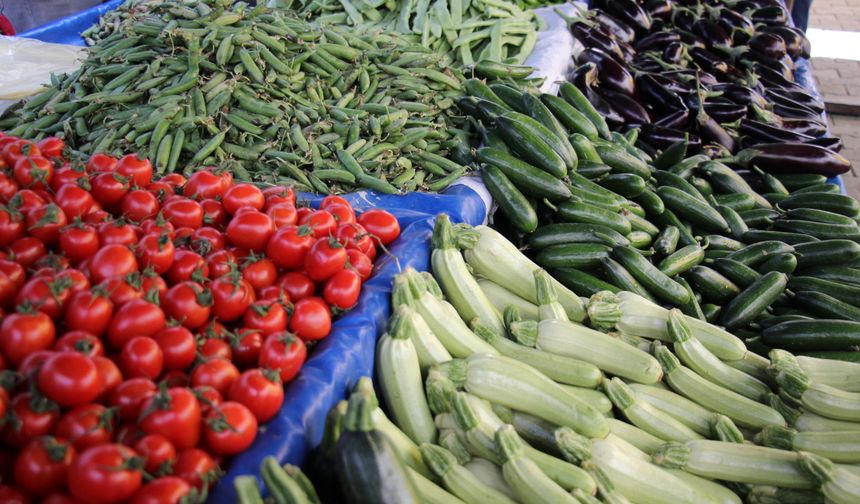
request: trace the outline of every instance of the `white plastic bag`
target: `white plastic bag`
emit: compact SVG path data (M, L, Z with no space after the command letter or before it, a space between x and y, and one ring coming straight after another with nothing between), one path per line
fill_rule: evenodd
M537 68L531 77L544 77L545 81L539 91L555 95L558 91L559 83L563 81L572 64L572 55L576 53L576 48L579 43L571 34L566 21L556 12L556 8L569 17L579 17L579 10L572 4L568 3L535 9L535 13L542 18L546 25L546 29L539 32L535 48L523 64Z
M60 44L47 43L33 39L0 36L0 96L0 100L17 100L37 93L50 83L50 73L59 74L75 71L80 65L86 48Z

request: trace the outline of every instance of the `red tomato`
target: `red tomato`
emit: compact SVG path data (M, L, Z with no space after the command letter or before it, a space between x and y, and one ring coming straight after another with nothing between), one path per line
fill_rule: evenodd
M303 340L310 341L318 340L324 338L329 334L331 327L331 317L329 308L322 299L315 297L308 297L300 300L296 303L291 317L289 326L291 331Z
M352 208L349 204L333 203L325 207L325 210L333 215L338 225L353 224L356 222L356 217Z
M332 237L318 239L312 246L305 259L304 270L311 279L318 282L325 281L339 271L343 270L346 264L347 258L346 249L341 245Z
M237 259L235 255L232 251L225 249L213 251L205 257L209 270L210 278L216 279L229 273L237 268Z
M195 329L205 324L210 315L213 297L211 292L203 288L198 282L186 281L177 284L169 289L162 300L162 305L166 315L178 321L185 327Z
M173 476L164 476L145 484L135 493L129 504L180 504L186 502L193 502L194 500L192 491L194 490L190 484L181 478Z
M91 178L91 192L96 201L106 208L112 207L120 202L129 190L129 183L127 179L116 173L100 173Z
M356 249L347 249L348 260L346 268L355 271L360 277L364 281L368 279L371 276L373 267L371 259L365 254Z
M192 234L191 239L194 249L198 251L201 255L206 255L213 251L224 249L226 241L223 233L212 227L208 226L204 226L195 230Z
M266 188L263 192L268 203L270 200L276 203L283 202L287 202L295 206L297 201L295 192L292 187L276 186Z
M247 328L241 328L236 330L235 336L231 341L233 361L239 368L249 368L257 365L264 337L259 331Z
M62 157L63 151L65 148L65 143L62 139L55 137L47 137L37 142L37 145L43 156L50 158L58 158Z
M203 257L195 252L184 249L177 249L174 256L174 261L166 276L168 281L175 284L195 278L203 279L209 277L209 272L207 264Z
M128 447L118 444L105 444L88 448L79 455L73 462L68 473L68 483L71 494L76 498L85 502L110 504L126 501L138 490L142 482L142 473L136 461L139 455Z
M97 285L100 293L106 293L114 307L119 307L133 300L143 299L144 294L142 287L141 278L140 274L135 273L127 276L112 277ZM83 269L87 262L85 261L78 266Z
M288 296L279 285L272 285L272 286L261 288L257 295L258 300L268 300L284 302L284 303L289 302Z
M192 229L196 229L203 225L203 219L204 215L202 207L197 201L183 197L177 197L166 201L162 206L162 213L167 220L177 227L188 227Z
M10 278L4 273L0 272L0 308L9 308L15 299L17 294L18 288Z
M356 249L370 256L375 256L375 244L374 240L371 236L360 224L352 223L340 224L336 232L336 237L340 243L348 249Z
M38 156L20 158L15 162L13 173L16 183L20 186L35 189L43 189L48 188L52 178L54 170L53 163L45 157Z
M101 380L96 366L90 357L77 352L57 352L45 361L38 373L38 387L45 396L64 407L73 407L91 402L97 398L101 392Z
M0 326L0 349L8 362L13 367L17 367L26 356L36 351L50 348L55 338L55 329L54 324L48 316L41 312L32 313L15 313L7 315Z
M216 463L210 455L202 450L194 448L179 450L173 469L174 475L184 480L194 487L200 489L211 484L216 480L218 472L218 467Z
M267 215L256 210L252 210L234 216L227 226L226 230L227 238L233 245L259 252L265 250L269 240L275 231L274 224L271 218Z
M94 227L88 224L80 223L76 223L65 227L59 236L59 249L73 264L77 264L95 254L100 247L98 233Z
M361 291L361 279L358 274L350 270L346 269L338 272L327 281L323 290L323 299L330 305L344 310L353 307L357 301Z
M203 222L205 225L214 227L222 230L227 221L228 215L220 201L213 199L205 199L200 202L204 215Z
M153 217L158 214L160 206L158 199L153 193L147 190L140 189L136 189L127 193L120 202L120 211L125 218L135 222L139 222Z
M128 154L119 159L115 169L116 172L132 181L134 185L143 188L150 184L153 173L153 167L150 161L144 158L140 158L137 154Z
M25 236L14 241L9 248L11 253L10 257L26 268L32 265L47 254L47 250L44 243L36 237Z
M31 305L36 307L40 311L45 313L55 320L59 318L63 310L63 304L71 294L68 288L68 283L48 276L33 276L20 290L16 298L17 305Z
M298 373L305 361L307 352L304 342L289 333L284 332L269 335L264 342L261 351L259 364L261 368L273 369L278 372L282 382L286 383L293 379Z
M233 363L229 360L220 358L209 359L197 365L191 373L191 387L210 386L216 389L222 396L226 396L229 391L230 386L238 379L240 372Z
M118 308L108 329L108 340L114 348L122 348L128 340L137 335L144 336L152 336L163 328L166 322L165 312L159 306L142 299L129 301Z
M78 217L82 217L90 212L93 208L95 204L95 200L90 192L77 185L71 184L64 184L56 193L55 202L63 212L68 219L74 219Z
M53 493L44 498L41 502L41 504L80 504L66 493Z
M207 360L215 358L222 358L228 360L232 360L232 348L226 340L214 337L203 340L198 349L200 357Z
M30 499L23 493L14 487L7 485L0 485L0 502L7 504L30 504Z
M141 438L135 443L134 448L145 460L144 470L150 474L156 474L160 472L169 471L169 467L176 456L176 450L169 440L160 434L155 433L146 435Z
M272 219L276 228L282 228L280 227L295 225L297 222L297 213L295 207L289 203L280 203L269 206L266 210L266 212Z
M315 285L308 275L302 272L288 272L278 279L278 284L287 294L290 300L294 302L314 295L315 289Z
M143 377L155 380L161 373L163 366L164 357L161 349L155 340L146 336L136 336L129 339L123 346L119 358L119 365L124 377Z
M243 325L247 328L257 330L265 336L286 330L288 317L287 312L281 303L274 301L269 300L265 301L257 301L251 305L245 312L243 318Z
M50 402L43 397L35 397L28 392L18 394L12 398L8 409L17 421L5 428L3 434L4 441L7 445L18 448L26 445L29 441L38 437L50 434L53 430L59 418L59 409L56 404Z
M273 261L263 256L261 257L250 256L244 264L242 271L242 277L257 291L263 288L274 284L277 278L277 269Z
M178 370L174 370L172 371L168 371L163 374L160 379L160 383L163 383L167 388L178 387L188 387L190 384L190 378L186 372Z
M92 446L111 442L115 428L114 412L99 404L94 403L79 406L65 413L60 420L54 431L55 436L68 440L78 450L83 450Z
M250 207L258 210L262 210L265 204L265 198L262 191L255 185L247 183L241 183L232 186L226 190L222 199L222 203L227 213L234 214L239 208Z
M0 202L6 203L14 197L19 188L17 183L8 175L4 173L0 173ZM1 159L0 163L2 163Z
M305 225L311 228L315 238L326 237L334 234L338 224L333 215L329 212L325 210L317 210L298 219L299 225Z
M193 334L186 328L181 326L175 326L173 327L165 327L152 336L161 349L163 356L163 366L165 370L182 370L188 368L193 364L196 354L196 341Z
M37 238L47 245L56 243L61 229L67 224L67 219L65 214L62 209L55 204L49 204L34 208L27 212L27 216L26 220L29 234Z
M329 206L345 205L351 208L350 203L346 199L341 196L335 195L326 195L320 203L320 209L327 210Z
M222 196L228 187L223 178L209 170L202 170L194 173L189 177L183 189L183 193L188 197L198 200L209 198L214 198Z
M270 370L250 369L242 373L237 381L232 385L228 396L230 401L238 402L246 406L254 415L259 423L267 422L277 414L284 402L284 393L279 374Z
M115 244L130 247L138 242L138 237L134 226L130 224L123 219L117 219L102 223L98 228L100 242L103 246Z
M111 215L107 212L101 209L95 209L83 217L83 222L94 225L102 223L111 218Z
M11 165L20 158L35 157L41 157L41 152L35 143L26 140L16 139L18 140L6 144L3 148L3 155L7 162Z
M115 170L117 163L117 159L104 153L96 153L91 155L86 164L87 171L94 173L97 172L101 173L112 172Z
M158 181L150 183L146 188L146 191L153 195L158 204L160 209L160 203L171 197L176 195L176 191L175 186L166 182L163 179Z
M75 454L75 449L65 440L48 436L30 441L19 454L15 461L14 476L16 485L32 496L41 497L64 488L66 483L66 476Z
M110 406L117 408L119 418L125 422L135 422L139 417L143 403L156 394L157 390L156 384L151 380L144 378L132 378L122 382L111 393Z
M108 395L121 383L123 378L119 369L115 363L110 359L103 356L96 356L92 358L97 367L101 379L102 387L100 398L104 398Z
M175 247L170 237L166 234L157 235L153 234L147 234L139 242L136 249L139 265L143 268L151 268L157 274L161 275L166 273L173 264L176 251Z
M248 449L256 437L258 424L257 419L247 407L240 403L231 401L227 401L207 414L204 430L204 435L208 447L218 454L225 455L233 455Z
M357 216L357 222L363 226L369 232L378 238L383 245L387 245L394 241L400 234L400 227L399 223L395 217L387 211L380 209L371 209Z
M227 322L239 319L250 305L256 298L253 287L245 280L240 278L234 274L229 274L220 277L213 281L210 286L213 303L212 311L214 316L223 321Z
M56 353L56 352L49 350L40 350L30 354L24 359L23 359L18 367L18 371L21 375L26 376L36 375L41 367L47 359Z
M21 214L15 213L8 209L4 209L0 211L0 246L5 247L24 236L25 230L25 222Z
M290 270L301 268L304 264L305 258L307 254L314 242L312 232L307 228L303 228L292 226L288 226L280 228L276 231L269 241L266 248L266 254L278 267Z
M163 435L179 450L196 446L200 439L201 415L200 405L192 391L186 388L174 387L157 393L146 399L141 407L141 418L138 423L141 429L147 434L157 433Z
M142 235L155 234L155 235L166 234L172 239L176 228L171 223L166 221L160 213L155 216L155 219L150 219L143 221L140 225L140 230Z
M116 244L105 245L96 252L90 265L90 276L93 284L99 283L109 278L119 276L124 276L132 273L138 270L138 262L133 253L128 247Z
M84 186L89 183L89 179L85 170L79 164L71 165L67 163L56 170L51 181L51 188L55 193L62 187L68 184L78 186Z
M104 349L101 340L96 336L88 332L81 330L73 330L67 332L54 343L54 350L59 352L68 351L79 352L86 356L91 357L104 354Z

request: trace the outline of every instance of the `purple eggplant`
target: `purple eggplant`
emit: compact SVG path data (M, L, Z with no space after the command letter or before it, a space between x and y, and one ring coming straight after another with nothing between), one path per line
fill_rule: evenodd
M652 123L655 125L675 129L684 128L689 120L690 113L688 109L678 110L665 115Z
M665 74L654 73L649 75L649 78L668 91L681 95L686 95L695 93L696 91L695 84L691 85L672 78L665 75Z
M785 8L779 5L772 5L765 7L761 7L752 11L749 15L754 24L762 23L769 26L783 26L787 25L790 19L790 14Z
M713 159L719 159L729 157L734 153L732 152L722 145L714 143L710 143L702 146L701 153Z
M783 118L794 119L801 119L814 120L820 118L820 114L805 108L800 108L782 105L778 103L774 103L772 107L772 112Z
M690 31L677 29L676 31L680 36L683 43L690 47L694 47L705 48L707 45L705 41L698 35Z
M680 35L676 32L672 31L661 31L657 32L654 32L636 41L633 46L636 51L642 52L652 50L659 50L663 48L667 45L674 42L679 42L681 39Z
M756 32L755 27L750 19L735 11L727 8L723 8L719 10L718 22L726 32L730 33L741 32L745 33L751 36Z
M665 70L664 63L640 54L631 62L631 68L637 73L658 73Z
M767 96L770 101L775 105L779 105L808 112L812 114L820 115L823 111L823 107L818 108L814 102L810 105L804 102L800 102L778 93L772 91Z
M732 39L728 32L721 27L718 23L711 20L702 18L698 20L694 23L692 31L701 37L705 42L707 46L721 46L730 47L732 44Z
M591 5L604 10L624 22L629 26L639 35L643 35L649 32L651 28L651 20L649 16L635 0L592 0Z
M797 28L788 26L767 26L762 28L762 32L775 34L780 36L786 44L787 51L791 57L795 59L800 58L809 58L811 46L809 41L805 34Z
M701 149L702 143L701 139L697 136L677 129L669 128L652 124L645 124L641 126L638 140L659 150L663 150L676 143L687 140L688 144L687 153L692 154L697 152Z
M592 63L596 66L600 82L605 85L610 89L632 96L636 95L636 89L633 77L627 69L616 60L606 53L596 48L590 48L581 52L577 57L577 63L581 65L585 63Z
M619 114L596 92L594 88L599 81L597 69L596 65L592 63L586 63L576 68L569 79L574 85L584 93L589 101L606 120L610 127L617 127L624 124L624 118Z
M844 146L840 137L822 137L806 141L805 143L818 146L823 147L837 153L841 151Z
M598 27L592 26L584 22L574 22L571 26L571 32L575 38L588 48L596 48L615 58L620 63L626 61L626 56L616 41L611 37L602 32Z
M730 81L740 80L743 75L735 66L727 62L708 50L696 47L690 47L687 52L693 59L696 65L703 70Z
M717 121L700 109L696 116L696 130L699 136L705 141L722 145L730 152L734 152L736 145L735 139Z
M680 70L663 72L662 75L676 80L693 83L697 80L703 85L707 87L713 86L719 84L719 80L712 74L705 71L694 69L684 69Z
M657 79L651 74L641 74L636 80L637 87L644 102L654 110L661 114L688 109L683 99L676 93L661 85Z
M798 87L802 89L802 86L797 85L792 75L787 75L782 72L778 71L766 66L756 63L753 67L753 69L761 81L769 86L774 84L778 87L789 87L787 88Z
M774 143L758 145L740 152L735 156L735 162L745 167L756 166L766 172L771 173L813 173L825 175L830 177L842 174L850 170L851 162L837 153L823 147L811 144L801 143Z
M751 36L746 32L741 30L737 30L732 33L732 42L735 47L742 46L746 46L751 38Z
M607 89L598 89L596 91L609 105L614 110L622 117L627 125L638 125L650 123L651 119L646 109L637 101L625 94Z
M828 125L819 119L815 120L799 119L783 119L781 124L784 129L813 137L820 137L826 134L828 130Z
M652 19L652 29L653 27L653 20L657 19L668 20L670 19L673 8L672 2L669 0L647 0L644 5L646 11Z
M730 102L718 102L706 101L704 105L705 112L712 117L719 123L723 124L728 123L732 123L746 116L748 111L747 106L737 104Z
M595 21L612 34L616 39L628 43L632 43L635 37L635 32L628 24L603 10L598 8L593 8L588 11L589 18Z
M748 45L752 51L762 54L772 59L777 60L782 59L787 53L787 47L785 41L780 35L765 32L755 34L750 40Z
M813 137L794 132L789 131L773 125L745 118L740 121L738 129L738 133L755 141L750 144L783 142L805 142L809 140L813 140Z
M790 100L790 102L783 102L783 104L790 105L794 103L819 113L823 113L825 108L823 102L820 98L815 96L808 92L790 89L768 89L766 95L774 101L777 101L777 99Z
M682 61L685 53L684 46L681 42L673 42L666 46L663 50L662 57L663 61L676 65L680 64Z
M735 83L721 83L710 87L711 90L723 92L722 96L738 104L749 106L754 104L762 108L766 107L768 103L763 96L751 88Z
M689 9L683 8L676 8L672 14L671 19L672 23L676 28L692 32L694 23L699 19L695 12Z

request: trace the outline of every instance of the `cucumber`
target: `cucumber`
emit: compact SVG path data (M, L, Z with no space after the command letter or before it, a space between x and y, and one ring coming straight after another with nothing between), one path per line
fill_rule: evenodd
M522 93L523 106L527 110L526 114L536 122L532 126L538 134L552 134L554 138L545 138L546 141L555 140L555 143L550 143L560 156L565 160L568 170L575 170L578 163L577 155L573 147L568 140L568 131L547 107L541 99L534 95L529 93ZM543 126L545 130L541 128L538 126Z
M794 302L818 317L830 319L837 319L850 320L856 322L860 322L860 308L844 302L829 295L821 292L809 291L800 291L795 293Z
M610 167L599 162L583 161L583 156L578 153L580 161L576 172L587 179L594 180L610 173L611 169Z
M787 274L792 274L798 265L798 258L793 254L778 254L771 257L765 261L758 267L757 271L762 274L770 272L779 272Z
M704 175L711 184L716 192L724 194L744 194L753 200L755 206L769 209L772 205L761 195L754 190L745 179L734 170L726 165L718 161L708 161L698 166L697 170Z
M860 307L860 286L841 283L808 276L793 276L790 280L788 286L792 291L797 292L806 290L824 293L835 297L852 305Z
M535 262L544 268L570 268L579 269L588 268L599 265L601 259L608 257L610 247L602 244L594 243L565 243L567 244L553 245L545 248L540 251L535 258Z
M775 193L767 192L760 195L765 198L771 205L776 205L787 197L787 195L780 193Z
M680 176L685 179L689 179L693 174L699 165L710 160L709 156L703 154L699 154L687 158L679 162L667 170Z
M559 95L571 105L584 114L595 127L600 137L607 139L611 138L611 133L604 117L594 107L585 95L575 86L571 83L563 81L559 87Z
M648 247L652 244L653 238L649 233L643 231L637 230L633 230L627 237L630 243L630 246L642 252L642 250Z
M733 251L726 250L710 249L705 251L704 255L705 259L703 262L707 264L711 264L714 260L727 257Z
M798 233L782 231L760 230L755 229L747 231L742 237L741 240L746 243L750 244L768 241L779 241L791 245L799 244L819 241L813 236Z
M659 254L665 257L674 253L677 247L680 236L680 232L678 228L670 225L664 228L657 237L654 243L654 250Z
M772 271L763 275L757 280L729 302L721 312L720 323L729 330L745 327L768 308L785 289L788 282L788 276L782 272Z
M827 350L844 350L848 348L860 346L860 322L832 319L817 319L813 320L800 320L784 322L770 327L762 331L762 339L768 346L785 349L794 352L818 351Z
M612 168L613 173L628 173L637 175L647 180L651 177L651 171L647 164L640 159L633 156L623 149L618 147L598 144L595 148L603 162Z
M854 199L846 195L824 192L807 192L802 193L794 193L780 203L779 207L784 210L788 210L796 208L812 208L831 212L850 217L856 216L860 209L860 204Z
M822 239L847 239L856 240L860 239L860 229L857 225L829 223L792 219L779 219L774 222L774 228L797 233L804 233Z
M704 258L705 250L700 246L695 244L689 245L678 250L663 259L658 266L659 270L666 275L671 277L680 274L701 263Z
M785 216L789 219L801 220L818 222L828 224L838 224L857 227L857 222L851 218L837 213L810 208L793 208L785 212Z
M634 198L633 201L642 206L648 216L655 217L661 215L665 210L665 204L656 193L649 189L647 189Z
M657 302L654 296L628 271L619 263L611 258L601 260L601 268L607 281L617 286L621 290L633 292L653 302Z
M766 241L749 245L733 253L727 257L742 263L754 268L770 256L778 254L793 253L795 248L783 242L777 241Z
M780 217L780 212L773 209L767 209L756 208L737 212L738 214L748 227L753 228L767 228L771 226L776 219Z
M563 159L547 141L536 133L533 128L521 119L513 119L509 114L501 115L496 119L497 131L500 135L512 148L516 152L523 156L525 160L559 179L564 178L567 174L567 167Z
M797 254L798 266L801 268L806 268L818 266L836 266L854 261L860 259L860 244L849 240L842 240L834 239L802 244L795 246L795 253Z
M713 263L713 268L741 288L746 288L761 277L760 273L746 265L728 258L718 258Z
M604 164L593 144L591 140L583 134L573 133L568 138L576 153L581 165L583 162L596 163L607 168L607 174L612 168Z
M705 317L706 321L714 325L718 319L721 312L722 308L721 306L710 303L706 303L701 305L702 312Z
M660 230L653 224L633 211L624 208L622 213L630 223L633 231L639 231L647 233L652 238L658 235Z
M654 173L654 177L660 186L667 186L676 188L703 202L707 203L707 201L703 194L701 194L699 190L689 182L683 178L669 171L658 171Z
M665 170L682 161L686 155L688 147L688 140L682 140L674 143L661 152L659 156L654 161L654 166L659 170Z
M588 203L583 202L581 198L575 196L558 206L558 213L560 217L567 221L591 224L599 224L604 225L623 235L628 235L632 229L629 221L621 215Z
M560 97L544 93L539 98L544 104L561 123L571 132L582 135L589 140L596 140L599 136L598 130L584 114Z
M590 274L579 270L568 268L558 268L550 271L553 277L575 293L580 296L589 297L601 291L610 291L614 293L620 292L621 289Z
M645 180L641 177L637 175L629 173L619 173L617 174L611 174L598 180L597 183L606 188L626 198L634 198L644 192L647 188Z
M802 352L797 355L801 355L825 359L840 360L850 362L855 362L860 363L860 351L854 350L838 350L834 351L818 351Z
M822 183L802 188L795 191L791 194L798 194L812 192L841 193L841 189L838 184L826 183Z
M477 150L477 157L478 161L496 166L525 194L538 198L545 198L551 201L570 199L571 191L562 181L540 169L516 158L500 150L488 147L484 147Z
M707 244L708 250L727 250L732 252L743 249L745 245L740 241L720 235L707 235L702 242Z
M620 209L629 201L622 196L610 190L605 188L596 182L586 178L578 173L573 172L569 174L570 184L575 187L583 191L598 197L606 202L607 206L611 205L614 208Z
M491 102L501 107L506 110L510 110L510 107L488 86L481 80L475 78L471 78L464 81L463 88L467 95Z
M767 328L784 322L796 320L812 320L812 318L807 316L795 314L791 314L787 315L775 315L768 318L758 320L757 323L762 330Z
M826 176L818 174L773 174L785 187L791 191L817 184L825 183L827 179Z
M481 177L488 190L503 213L514 228L524 233L530 233L538 227L538 215L527 199L497 166L487 164L481 170Z
M717 210L726 221L729 227L731 238L740 239L749 229L748 225L740 215L738 212L731 208L726 206L718 206Z
M629 240L609 227L598 224L566 223L558 223L541 226L529 236L528 241L530 248L541 249L553 245L569 243L599 243L611 246L629 244Z
M688 220L696 226L709 231L716 232L730 232L728 224L718 211L708 204L674 187L668 186L662 186L657 189L657 193L667 206L678 215Z
M692 234L690 230L677 216L673 211L666 209L663 213L655 217L655 221L663 227L672 225L678 229L680 234L679 243L684 246L692 244L698 243L696 239Z
M617 246L612 249L612 257L625 267L636 280L645 287L655 296L663 301L677 305L681 305L689 301L689 294L684 287L663 273L647 259L633 249L626 247Z
M739 212L750 210L756 207L756 200L750 195L746 193L733 193L729 194L721 194L714 196L719 206L727 206Z
M771 174L754 167L754 171L758 174L761 179L762 185L767 192L778 194L785 196L789 195L789 191L783 183L778 178Z
M521 113L527 113L522 101L523 92L513 87L503 83L498 82L494 82L488 85L490 90L510 109Z
M689 183L699 191L702 195L706 197L715 195L713 188L707 180L703 178L694 176L690 178Z
M727 278L710 267L701 265L691 268L685 275L686 278L698 293L702 296L703 300L718 304L722 304L727 302L739 294L741 290L737 285Z
M854 284L860 286L860 269L847 266L820 266L817 267L805 269L800 272L803 275L849 284Z

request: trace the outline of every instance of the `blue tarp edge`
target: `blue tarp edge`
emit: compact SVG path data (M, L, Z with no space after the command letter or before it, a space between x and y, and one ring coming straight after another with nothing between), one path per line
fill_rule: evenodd
M32 38L47 42L81 46L85 45L81 33L98 22L101 15L120 6L126 0L111 0L102 4L86 9L74 14L40 26L18 34L19 37Z

